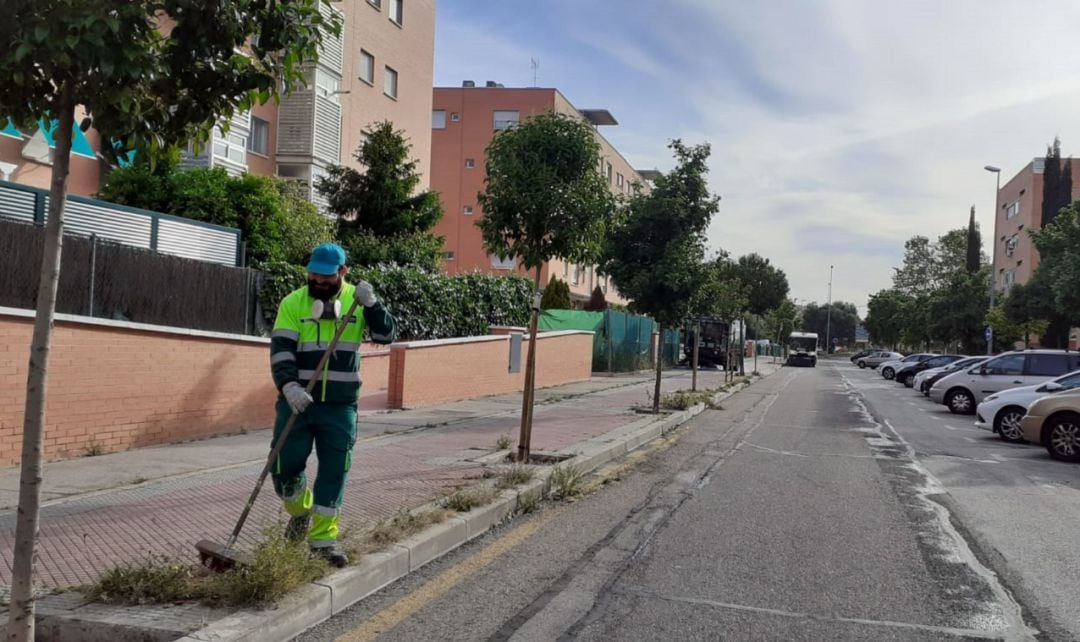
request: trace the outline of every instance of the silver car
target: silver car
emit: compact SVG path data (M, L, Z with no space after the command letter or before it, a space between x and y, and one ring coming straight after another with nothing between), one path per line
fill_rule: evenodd
M1038 384L1071 372L1080 368L1080 353L1057 350L1038 349L1005 353L990 359L975 367L962 369L936 382L931 389L929 395L934 402L945 404L954 414L971 414L982 401L989 395L1017 387Z
M860 369L868 367L875 369L883 363L890 361L904 359L903 355L897 352L883 351L877 351L859 359L856 363Z

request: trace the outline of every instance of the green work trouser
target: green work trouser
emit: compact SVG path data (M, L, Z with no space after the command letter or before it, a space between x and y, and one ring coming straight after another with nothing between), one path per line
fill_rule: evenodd
M329 546L335 542L339 533L339 516L347 474L351 466L352 449L356 437L357 407L355 403L313 403L299 416L282 449L272 471L275 492L282 498L286 511L295 517L312 514L312 523L308 537L312 547ZM276 405L277 415L272 446L276 443L293 411L284 399L279 398ZM318 461L317 475L312 489L307 488L306 465L314 444Z

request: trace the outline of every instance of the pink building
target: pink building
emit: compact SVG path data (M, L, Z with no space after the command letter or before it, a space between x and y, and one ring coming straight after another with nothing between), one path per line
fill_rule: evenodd
M434 232L445 237L446 258L443 270L450 274L475 271L496 274L506 274L522 271L513 260L505 262L484 252L481 233L475 222L484 215L477 203L477 194L484 190L486 150L496 131L511 127L533 115L551 111L580 116L597 127L618 125L607 109L577 109L555 88L507 88L491 81L480 87L467 80L462 87L435 88L432 115L432 159L431 188L440 193L445 214ZM542 284L546 284L552 275L567 281L576 302L585 303L596 286L600 286L609 303L625 303L606 276L599 273L595 266L574 265L554 259L542 268ZM599 169L609 182L614 193L630 195L634 185L647 186L647 177L636 170L596 129L602 157Z

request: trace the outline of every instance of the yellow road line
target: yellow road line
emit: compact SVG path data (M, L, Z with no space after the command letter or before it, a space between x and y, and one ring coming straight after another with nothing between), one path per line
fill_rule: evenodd
M373 640L381 634L394 628L403 621L446 593L462 581L475 574L531 536L555 514L552 510L518 527L472 556L428 581L419 588L376 614L359 627L351 630L337 638L336 642L357 642Z

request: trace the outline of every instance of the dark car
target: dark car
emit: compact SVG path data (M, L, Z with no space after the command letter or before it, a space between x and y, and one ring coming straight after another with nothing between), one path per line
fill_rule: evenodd
M938 381L962 368L969 367L975 367L990 358L982 355L982 357L970 357L952 363L942 368L937 373L925 378L920 387L920 392L925 396L929 396L929 391Z
M915 376L922 371L933 368L943 367L965 358L965 355L940 355L921 361L908 364L903 367L898 369L895 375L895 381L908 387L912 387Z
M850 361L855 364L859 359L867 356L871 354L877 350L861 350L850 356Z

